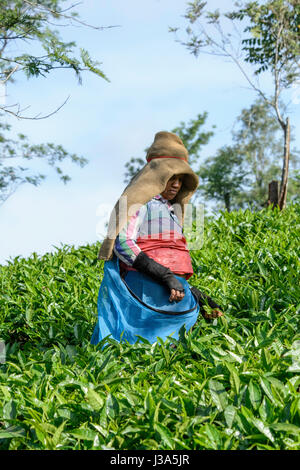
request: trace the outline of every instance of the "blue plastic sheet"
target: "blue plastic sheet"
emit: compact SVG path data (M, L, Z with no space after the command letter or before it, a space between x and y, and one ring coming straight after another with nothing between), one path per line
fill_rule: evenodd
M132 295L124 283L120 275L118 258L114 255L113 260L104 262L104 276L99 290L97 303L98 313L98 320L91 339L91 344L96 344L109 335L117 341L127 340L132 345L138 340L137 335L146 339L151 343L156 342L158 337L164 340L169 336L178 339L180 329L184 324L187 331L195 324L199 311L199 307L191 291L187 280L179 276L175 276L182 284L185 289L185 297L179 302L169 302L170 292L168 288L153 280L148 276L135 271L128 271L124 281L146 306L144 305ZM161 310L167 313L155 312L152 308ZM180 313L188 311L192 310L187 313Z

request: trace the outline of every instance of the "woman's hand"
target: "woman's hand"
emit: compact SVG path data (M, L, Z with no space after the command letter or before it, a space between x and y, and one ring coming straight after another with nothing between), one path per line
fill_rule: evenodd
M174 301L174 300L178 302L182 300L185 295L185 292L181 292L177 290L173 289L171 289L171 294L169 300L170 302Z
M211 312L204 311L206 312L203 315L204 318L208 319L212 319L217 318L223 316L223 312L221 310L217 309L212 309Z
M170 269L158 263L153 259L149 257L142 250L136 258L132 266L135 269L139 271L148 275L154 279L167 286L170 290L171 294L168 300L171 302L175 300L177 302L182 300L185 294L183 285L175 276Z

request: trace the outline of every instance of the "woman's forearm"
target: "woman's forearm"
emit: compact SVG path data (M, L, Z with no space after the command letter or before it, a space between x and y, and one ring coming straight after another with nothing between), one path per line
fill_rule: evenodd
M173 289L180 292L184 292L184 289L181 283L174 275L170 269L165 267L146 255L143 251L141 251L134 262L132 266L139 271L166 285L171 290Z

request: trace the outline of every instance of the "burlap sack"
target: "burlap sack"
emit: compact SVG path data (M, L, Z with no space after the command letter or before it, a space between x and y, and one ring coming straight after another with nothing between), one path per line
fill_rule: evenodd
M193 171L188 163L188 153L181 139L176 135L169 132L161 131L156 134L154 141L147 153L146 159L147 163L130 182L115 205L109 220L107 235L102 244L98 255L98 259L108 260L112 259L115 240L120 231L125 227L130 217L135 214L138 209L149 201L155 196L163 192L169 179L174 175L184 174L182 186L175 198L171 201L174 207L174 211L182 225L184 220L185 206L188 202L197 188L199 181L198 177Z

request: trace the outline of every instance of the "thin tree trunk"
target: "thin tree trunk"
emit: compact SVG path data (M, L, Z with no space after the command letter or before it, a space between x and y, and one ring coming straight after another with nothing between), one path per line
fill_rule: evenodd
M279 206L280 210L284 209L286 205L287 188L288 180L289 159L290 155L290 126L289 117L288 119L287 117L286 122L284 129L284 158L282 172L281 182L280 189L279 202Z
M230 212L230 193L228 192L224 194L224 200L225 206L228 212Z
M273 180L270 184L269 182L269 195L267 203L268 206L272 204L273 205L272 208L273 209L278 205L279 193L279 186L278 181Z

